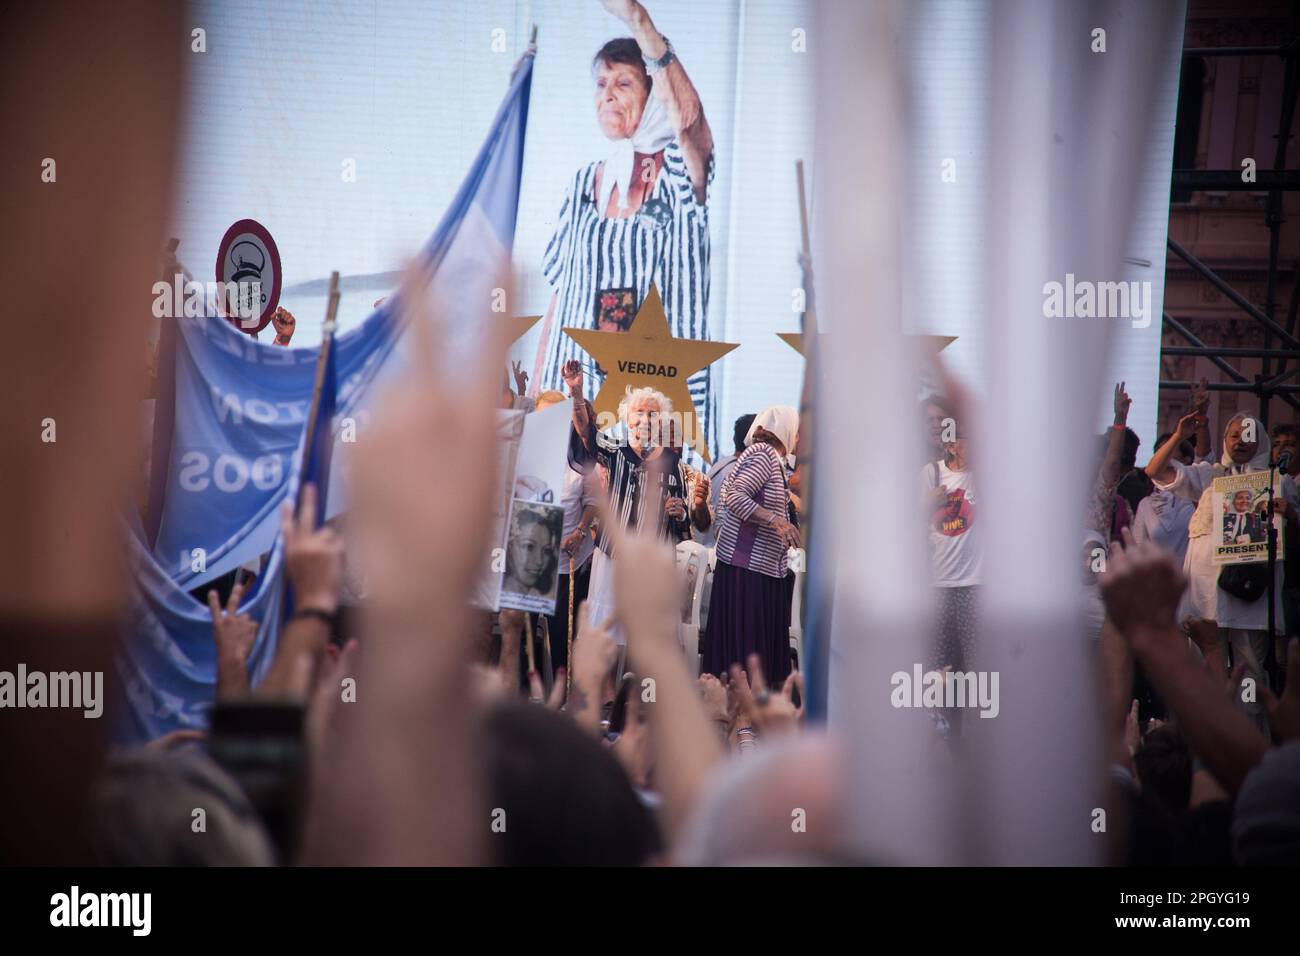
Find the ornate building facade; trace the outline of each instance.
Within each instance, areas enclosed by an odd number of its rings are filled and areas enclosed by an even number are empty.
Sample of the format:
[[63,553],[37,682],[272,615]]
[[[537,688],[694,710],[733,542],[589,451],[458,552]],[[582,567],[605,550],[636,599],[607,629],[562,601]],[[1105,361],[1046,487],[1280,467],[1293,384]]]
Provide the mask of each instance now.
[[[1258,172],[1274,169],[1287,59],[1279,55],[1187,56],[1183,60],[1173,168],[1242,171],[1244,160],[1253,159]],[[1175,190],[1171,194],[1169,236],[1215,272],[1246,299],[1293,334],[1297,332],[1295,296],[1300,259],[1300,192],[1282,193],[1278,266],[1271,306],[1267,287],[1270,235],[1267,223],[1267,192]],[[1275,335],[1267,344],[1264,328],[1172,251],[1166,257],[1165,310],[1209,346],[1262,349],[1283,347]],[[1183,48],[1280,47],[1295,43],[1300,25],[1300,7],[1291,0],[1190,0]],[[1205,377],[1211,382],[1232,382],[1228,374],[1206,357],[1162,355],[1161,381],[1190,381]],[[1224,422],[1237,410],[1261,414],[1259,397],[1248,391],[1212,391],[1209,426],[1216,439]],[[1159,397],[1159,432],[1171,431],[1188,408],[1188,391],[1165,387]],[[1273,375],[1298,365],[1295,359],[1282,366],[1261,357],[1228,357],[1224,360],[1252,383],[1259,374]],[[1269,423],[1300,421],[1300,411],[1275,396],[1267,409]],[[1293,129],[1287,138],[1285,169],[1300,169],[1300,138]],[[1186,346],[1189,342],[1165,324],[1163,345]]]

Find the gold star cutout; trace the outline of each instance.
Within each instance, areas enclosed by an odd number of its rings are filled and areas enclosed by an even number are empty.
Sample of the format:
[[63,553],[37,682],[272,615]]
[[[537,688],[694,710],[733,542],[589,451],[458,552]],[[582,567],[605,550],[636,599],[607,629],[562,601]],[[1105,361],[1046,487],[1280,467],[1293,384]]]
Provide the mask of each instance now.
[[[919,339],[932,355],[936,355],[953,342],[957,336],[933,335],[916,335],[907,337]],[[775,334],[801,355],[806,356],[804,349],[804,333],[783,333],[779,332]]]
[[660,391],[672,401],[674,411],[680,413],[683,427],[693,446],[706,462],[711,460],[703,435],[698,433],[696,414],[687,383],[689,376],[713,363],[735,348],[738,344],[672,337],[658,289],[653,284],[627,332],[611,332],[577,328],[563,328],[564,332],[592,357],[607,373],[593,404],[595,415],[607,413],[615,416],[627,387],[650,386]]
[[541,315],[534,316],[511,316],[501,320],[512,324],[511,341],[512,343],[523,337],[541,318]]

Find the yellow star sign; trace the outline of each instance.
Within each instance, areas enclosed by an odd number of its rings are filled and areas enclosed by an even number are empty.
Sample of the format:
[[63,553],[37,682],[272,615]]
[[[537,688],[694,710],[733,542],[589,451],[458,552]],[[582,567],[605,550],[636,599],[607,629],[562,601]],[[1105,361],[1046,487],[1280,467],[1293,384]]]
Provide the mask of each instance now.
[[[937,354],[954,341],[957,336],[931,335],[919,335],[917,336],[908,336],[922,340],[922,344],[933,354]],[[779,332],[775,334],[801,355],[805,355],[803,339],[805,333],[785,333]]]
[[541,315],[534,316],[512,316],[508,317],[503,320],[512,324],[511,341],[513,343],[525,335],[540,319]]
[[704,438],[697,427],[697,421],[687,382],[690,375],[716,361],[739,345],[735,344],[672,337],[657,287],[653,284],[627,332],[611,332],[577,328],[563,328],[564,332],[592,357],[606,371],[606,378],[594,401],[594,410],[599,422],[603,413],[614,416],[627,387],[652,386],[672,400],[674,412],[680,414],[685,436],[706,461],[711,461]]

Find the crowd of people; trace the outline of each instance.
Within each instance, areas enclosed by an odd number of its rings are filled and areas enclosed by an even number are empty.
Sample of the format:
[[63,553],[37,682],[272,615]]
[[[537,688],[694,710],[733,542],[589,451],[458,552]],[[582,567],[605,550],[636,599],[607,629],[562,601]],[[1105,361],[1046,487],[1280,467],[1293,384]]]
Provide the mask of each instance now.
[[[597,431],[577,365],[556,363],[574,405],[558,562],[559,602],[546,630],[575,640],[551,640],[538,667],[537,618],[510,610],[486,615],[467,600],[487,564],[504,341],[487,344],[455,385],[436,369],[438,325],[417,314],[409,327],[421,338],[406,377],[389,384],[348,460],[350,509],[343,527],[317,524],[317,491],[309,484],[282,518],[283,555],[295,606],[264,674],[248,666],[259,623],[242,610],[243,580],[204,595],[212,620],[213,698],[207,725],[179,730],[103,760],[79,716],[24,712],[26,736],[4,726],[12,767],[38,768],[12,795],[23,802],[5,839],[28,860],[79,861],[80,779],[93,771],[88,841],[98,863],[148,865],[881,863],[854,848],[852,818],[863,811],[845,768],[855,729],[805,722],[803,662],[790,649],[792,570],[812,508],[796,410],[776,405],[736,421],[733,451],[703,476],[683,461],[668,399],[650,388],[628,391],[615,432]],[[1143,467],[1123,385],[1115,389],[1113,427],[1100,444],[1093,493],[1081,503],[1079,630],[1093,640],[1104,693],[1097,699],[1111,747],[1096,776],[1110,783],[1118,859],[1133,863],[1300,863],[1300,645],[1300,560],[1294,456],[1279,480],[1276,513],[1287,528],[1278,563],[1274,633],[1268,633],[1267,587],[1252,600],[1207,559],[1210,534],[1225,521],[1206,496],[1214,478],[1259,472],[1300,443],[1300,429],[1232,415],[1214,457],[1204,391]],[[112,616],[119,598],[110,515],[119,486],[65,451],[75,440],[21,453],[35,478],[7,499],[15,542],[59,541],[36,562],[20,547],[3,578],[36,609],[10,644],[29,661],[56,661],[52,648],[111,672]],[[983,554],[974,412],[952,391],[922,401],[919,445],[916,535],[929,537],[936,623],[924,656],[931,671],[978,667]],[[634,202],[663,201],[674,223],[706,200],[713,144],[682,66],[636,4],[612,3],[632,19],[641,53],[613,47],[598,58],[604,119],[631,130],[650,92],[637,58],[651,52],[659,87],[673,86],[672,114],[660,123],[668,175],[637,191]],[[114,445],[128,403],[98,371],[129,367],[115,328],[129,327],[130,296],[105,297],[112,322],[83,320],[85,302],[47,263],[33,260],[19,312],[63,314],[104,349],[65,349],[37,325],[14,330],[62,385],[58,417]],[[74,61],[67,76],[104,115],[123,115],[140,134],[181,109],[150,107],[147,124],[131,111],[179,69],[165,58],[146,56],[110,32],[119,68],[88,78]],[[167,195],[125,221],[130,243],[70,205],[60,235],[98,240],[104,255],[80,255],[110,289],[144,268],[123,258],[162,226]],[[105,201],[138,206],[167,175],[162,132],[128,156],[85,143],[86,167],[107,163]],[[689,542],[713,550],[712,585],[699,656],[683,648],[682,577],[674,549]],[[594,195],[632,230],[649,225],[584,170],[572,195]],[[933,712],[938,754],[960,755],[969,735],[953,710]],[[1250,541],[1261,532],[1249,509],[1232,517],[1234,535]],[[703,296],[680,306],[675,324],[705,315]],[[36,291],[68,288],[67,301],[35,302]],[[293,316],[276,317],[277,343],[287,344]],[[704,235],[678,235],[682,252],[702,244]],[[585,316],[589,297],[555,307]],[[565,400],[564,393],[542,392],[532,407]],[[512,565],[526,588],[530,556]],[[29,375],[18,382],[24,397],[39,391]],[[43,55],[65,44],[22,44]],[[595,213],[573,206],[574,223]]]
[[[788,636],[804,500],[790,488],[799,434],[799,412],[779,405],[736,420],[733,451],[704,475],[685,464],[669,399],[651,388],[628,388],[614,429],[599,432],[576,360],[562,368],[573,409],[559,546],[560,600],[552,616],[505,610],[484,617],[464,600],[482,549],[445,549],[435,541],[482,541],[490,481],[468,481],[454,497],[427,493],[445,445],[419,436],[451,436],[461,452],[462,475],[488,475],[493,451],[484,413],[517,400],[399,384],[351,465],[357,500],[344,535],[316,522],[316,491],[310,484],[282,519],[286,566],[299,611],[283,630],[269,672],[251,687],[247,660],[258,626],[239,610],[244,584],[208,596],[218,665],[211,726],[177,732],[109,761],[94,795],[95,846],[108,863],[474,862],[503,864],[862,863],[838,841],[850,811],[836,730],[803,726],[803,672]],[[1297,428],[1279,424],[1269,433],[1243,413],[1230,417],[1217,461],[1205,431],[1206,391],[1143,467],[1127,417],[1130,401],[1121,382],[1085,516],[1080,626],[1094,644],[1105,692],[1098,704],[1111,737],[1109,787],[1128,824],[1122,858],[1135,863],[1253,863],[1300,859],[1300,650],[1283,639],[1296,630],[1292,533],[1278,556],[1276,640],[1268,640],[1262,604],[1225,593],[1206,557],[1212,478],[1264,469],[1297,440]],[[936,672],[972,670],[980,661],[981,517],[964,404],[935,394],[921,402],[920,433],[928,446],[917,499],[928,528],[936,612],[925,665]],[[711,593],[698,656],[682,642],[684,581],[674,548],[689,540],[711,549]],[[932,710],[936,736],[955,754],[964,746],[960,707]],[[356,561],[373,584],[352,612],[342,615],[348,566]],[[1294,524],[1298,513],[1290,458],[1275,503],[1279,523]],[[821,809],[817,827],[792,838],[787,804]],[[193,839],[189,807],[209,807],[206,839]],[[554,390],[520,404],[531,410],[565,400]],[[553,638],[525,651],[543,624]]]

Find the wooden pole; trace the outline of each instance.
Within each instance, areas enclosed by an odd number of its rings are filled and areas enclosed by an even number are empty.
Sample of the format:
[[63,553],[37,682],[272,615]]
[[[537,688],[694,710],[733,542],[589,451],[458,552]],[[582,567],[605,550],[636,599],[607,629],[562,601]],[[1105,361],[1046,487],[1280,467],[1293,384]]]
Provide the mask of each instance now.
[[575,594],[574,561],[572,554],[569,558],[569,567],[568,584],[569,588],[568,599],[567,626],[568,624],[566,667],[566,694],[572,690],[574,623],[575,614],[574,601]]
[[[300,477],[305,470],[312,451],[327,360],[332,349],[340,294],[339,289],[339,272],[333,271],[330,278],[326,317],[322,329],[322,342],[316,365],[313,388],[307,420],[303,451],[299,472]],[[288,586],[287,571],[280,581],[281,611]],[[301,479],[293,505],[293,514],[297,515],[301,503],[302,485]],[[317,499],[321,508],[325,505]]]
[[533,636],[531,622],[531,615],[527,612],[522,612],[525,614],[524,623],[524,639],[526,644],[528,667],[530,677],[536,670],[535,656],[533,645]]
[[[339,271],[332,271],[330,278],[326,317],[322,329],[322,342],[316,365],[312,395],[307,422],[307,426],[299,474],[305,470],[312,453],[326,366],[333,344],[337,312],[340,298],[339,285]],[[294,510],[296,515],[302,491],[301,482],[297,492]]]
[[811,280],[811,254],[807,204],[803,161],[800,159],[795,162],[800,216],[803,283],[805,298],[805,307],[803,319],[804,347],[805,358],[811,354],[809,336],[816,333],[814,301],[814,289]]

